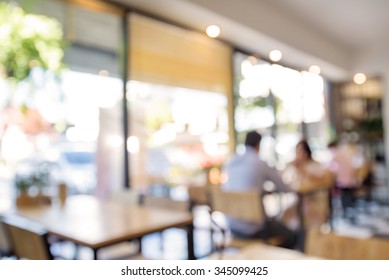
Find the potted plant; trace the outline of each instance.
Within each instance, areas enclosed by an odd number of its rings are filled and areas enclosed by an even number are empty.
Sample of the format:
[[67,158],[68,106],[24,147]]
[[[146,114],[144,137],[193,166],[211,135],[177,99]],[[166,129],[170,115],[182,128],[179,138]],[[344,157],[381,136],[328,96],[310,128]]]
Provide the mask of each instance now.
[[50,186],[50,173],[51,165],[45,162],[37,163],[36,162],[28,174],[16,174],[15,176],[14,183],[17,191],[16,204],[17,206],[21,206],[43,204],[51,203],[51,198],[45,194],[44,189]]
[[16,175],[15,178],[14,182],[17,192],[18,195],[27,195],[28,193],[29,187],[30,189],[31,183],[30,179],[28,176],[20,175]]
[[63,35],[60,23],[54,19],[42,16],[29,14],[25,12],[20,8],[7,3],[0,3],[0,50],[0,73],[5,78],[16,83],[25,80],[30,74],[31,70],[36,66],[54,73],[58,73],[63,67],[62,61],[63,57]]
[[29,194],[29,190],[31,186],[31,180],[29,176],[25,175],[21,175],[17,174],[15,177],[14,182],[14,186],[15,184],[17,194],[16,195],[16,204],[17,206],[21,206],[30,205],[32,201],[31,202],[31,198]]
[[59,74],[64,67],[62,60],[64,54],[63,50],[64,44],[62,28],[60,23],[55,19],[38,15],[28,14],[21,8],[12,4],[1,2],[0,7],[0,78],[5,80],[8,88],[3,94],[3,98],[6,96],[5,108],[0,109],[7,110],[18,117],[22,121],[10,120],[11,124],[19,125],[24,133],[31,133],[31,129],[24,126],[33,122],[26,120],[38,120],[33,123],[38,128],[33,128],[32,133],[36,134],[45,131],[45,127],[41,127],[44,121],[32,101],[38,85],[31,74],[34,69],[45,74],[49,72],[55,75]]

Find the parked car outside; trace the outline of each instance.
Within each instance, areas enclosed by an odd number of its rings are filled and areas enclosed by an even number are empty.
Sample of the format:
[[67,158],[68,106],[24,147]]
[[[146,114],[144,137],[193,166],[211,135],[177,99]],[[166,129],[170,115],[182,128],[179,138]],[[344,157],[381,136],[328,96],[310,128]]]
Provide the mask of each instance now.
[[96,186],[96,152],[93,144],[77,143],[66,142],[53,146],[43,153],[32,156],[20,162],[16,169],[15,176],[15,181],[22,179],[30,179],[31,182],[37,178],[43,177],[38,175],[49,173],[44,183],[48,187],[57,185],[64,182],[67,185],[69,194],[92,194]]
[[84,194],[93,193],[96,186],[96,152],[94,146],[90,145],[75,143],[66,143],[65,145],[61,145],[55,149],[58,153],[58,158],[56,161],[59,167],[60,173],[58,179],[64,182],[68,186],[70,193],[80,193]]

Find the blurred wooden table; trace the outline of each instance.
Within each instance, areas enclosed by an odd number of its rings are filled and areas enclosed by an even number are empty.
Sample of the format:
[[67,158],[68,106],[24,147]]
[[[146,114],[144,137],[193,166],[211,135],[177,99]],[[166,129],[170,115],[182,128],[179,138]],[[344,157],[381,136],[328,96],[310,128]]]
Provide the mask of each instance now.
[[150,208],[136,205],[128,205],[111,201],[102,201],[93,196],[81,195],[69,197],[63,206],[59,205],[15,208],[10,215],[17,215],[25,217],[42,225],[47,229],[50,234],[57,236],[63,239],[71,241],[77,244],[91,248],[94,252],[94,258],[97,259],[97,251],[101,248],[124,241],[135,239],[151,233],[157,232],[174,227],[186,227],[188,240],[188,259],[194,259],[193,236],[193,218],[190,213]]

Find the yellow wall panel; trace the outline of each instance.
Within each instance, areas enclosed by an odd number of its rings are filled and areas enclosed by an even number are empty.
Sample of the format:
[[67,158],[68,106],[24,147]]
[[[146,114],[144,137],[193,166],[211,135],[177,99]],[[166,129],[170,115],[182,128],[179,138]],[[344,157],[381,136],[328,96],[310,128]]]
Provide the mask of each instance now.
[[231,59],[232,51],[230,47],[216,40],[209,38],[204,35],[194,32],[186,30],[137,15],[131,15],[130,20],[130,79],[135,80],[168,85],[230,94],[231,90]]

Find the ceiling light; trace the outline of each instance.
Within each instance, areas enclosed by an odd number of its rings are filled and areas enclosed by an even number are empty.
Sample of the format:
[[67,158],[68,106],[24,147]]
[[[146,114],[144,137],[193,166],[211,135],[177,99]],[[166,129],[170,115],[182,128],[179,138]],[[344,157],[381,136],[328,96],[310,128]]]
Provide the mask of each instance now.
[[206,29],[206,33],[209,37],[214,38],[218,37],[219,36],[221,31],[219,27],[216,25],[209,25]]
[[257,64],[258,60],[258,58],[254,56],[250,56],[246,59],[251,62],[252,66],[253,65]]
[[105,69],[103,69],[98,72],[98,73],[100,76],[109,77],[110,75],[109,71]]
[[358,73],[354,75],[353,79],[355,83],[360,85],[364,83],[366,80],[366,75],[362,73]]
[[282,52],[279,50],[273,50],[269,53],[269,57],[273,62],[277,62],[281,60],[282,56]]
[[319,75],[321,72],[321,71],[320,67],[316,65],[313,65],[309,67],[309,72],[315,74]]

